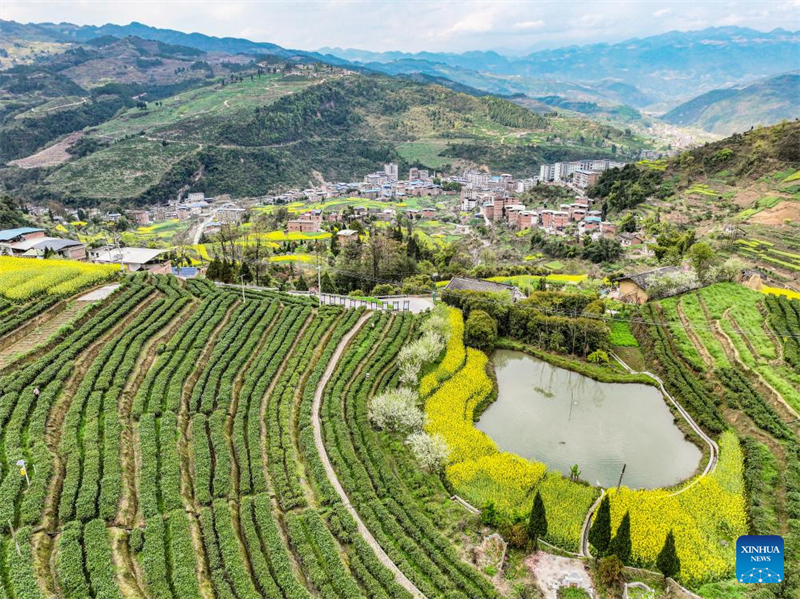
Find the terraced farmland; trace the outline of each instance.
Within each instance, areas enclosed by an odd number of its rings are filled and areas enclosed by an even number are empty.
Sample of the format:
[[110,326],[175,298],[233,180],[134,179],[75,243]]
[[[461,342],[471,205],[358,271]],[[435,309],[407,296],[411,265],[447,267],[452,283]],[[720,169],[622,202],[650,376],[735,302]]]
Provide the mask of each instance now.
[[[315,304],[311,299],[262,291],[217,287],[206,281],[180,282],[172,277],[139,275],[125,279],[120,287],[86,313],[79,327],[56,336],[50,345],[9,365],[0,375],[0,597],[18,599],[58,598],[195,599],[411,597],[488,598],[497,596],[491,583],[461,557],[410,484],[407,450],[391,451],[367,422],[367,401],[372,395],[397,384],[396,358],[401,347],[416,334],[417,320],[411,314],[373,313]],[[14,464],[24,459],[30,484]]]

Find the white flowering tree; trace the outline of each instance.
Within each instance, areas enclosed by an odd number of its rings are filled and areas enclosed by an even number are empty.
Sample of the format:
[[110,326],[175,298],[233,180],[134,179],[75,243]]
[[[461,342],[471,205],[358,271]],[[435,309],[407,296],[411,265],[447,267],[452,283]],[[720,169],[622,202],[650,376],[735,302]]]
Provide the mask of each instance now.
[[425,414],[417,407],[418,396],[411,388],[400,388],[386,392],[373,398],[370,405],[369,418],[374,427],[392,432],[415,431],[420,431],[425,422]]
[[443,437],[439,434],[431,435],[425,432],[420,431],[412,434],[406,439],[406,443],[422,468],[432,472],[437,472],[443,469],[449,456],[450,451]]

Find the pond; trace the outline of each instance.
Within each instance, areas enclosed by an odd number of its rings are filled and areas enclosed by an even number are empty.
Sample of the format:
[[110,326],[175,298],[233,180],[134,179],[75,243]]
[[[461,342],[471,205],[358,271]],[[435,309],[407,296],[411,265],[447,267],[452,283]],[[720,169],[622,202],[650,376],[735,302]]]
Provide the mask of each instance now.
[[567,475],[572,465],[577,464],[581,472],[580,478],[594,485],[616,486],[623,464],[627,466],[622,483],[632,488],[654,488],[674,485],[691,476],[697,468],[701,458],[701,450],[686,439],[675,423],[660,391],[655,387],[639,384],[602,383],[517,351],[497,350],[492,356],[499,387],[498,398],[481,416],[476,426],[492,438],[501,449],[544,464]]

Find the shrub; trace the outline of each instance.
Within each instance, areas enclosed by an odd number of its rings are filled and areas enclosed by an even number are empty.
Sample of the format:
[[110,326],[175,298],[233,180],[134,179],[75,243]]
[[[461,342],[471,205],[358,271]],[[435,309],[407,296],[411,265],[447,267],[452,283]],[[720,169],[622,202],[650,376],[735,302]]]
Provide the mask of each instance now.
[[590,363],[601,364],[609,364],[609,357],[606,351],[601,350],[597,350],[588,355],[587,359]]

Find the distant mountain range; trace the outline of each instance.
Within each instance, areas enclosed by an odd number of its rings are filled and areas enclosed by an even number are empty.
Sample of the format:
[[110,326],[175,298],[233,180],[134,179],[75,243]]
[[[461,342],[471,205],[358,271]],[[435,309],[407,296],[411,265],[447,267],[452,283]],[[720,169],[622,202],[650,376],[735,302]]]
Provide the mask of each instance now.
[[800,51],[800,33],[777,29],[767,33],[739,27],[720,27],[688,32],[673,31],[660,35],[618,43],[567,47],[537,52],[521,57],[507,57],[494,52],[439,53],[423,52],[413,54],[397,52],[379,53],[337,48],[321,48],[320,54],[346,59],[371,68],[394,74],[415,71],[444,76],[486,91],[540,95],[540,81],[576,83],[591,89],[599,83],[609,80],[627,85],[619,99],[632,106],[641,107],[655,101],[671,101],[687,99],[713,89],[750,82],[755,79],[796,70]]
[[712,90],[676,107],[662,116],[661,119],[672,124],[683,126],[696,126],[713,133],[725,135],[745,130],[755,124],[774,124],[784,119],[791,120],[800,118],[800,73],[790,73],[766,79],[747,86]]
[[283,58],[306,59],[370,69],[392,75],[417,73],[445,79],[490,93],[508,95],[523,93],[532,97],[552,95],[566,96],[569,101],[625,104],[637,108],[666,103],[669,108],[711,90],[748,84],[762,78],[794,71],[800,68],[800,33],[779,29],[767,33],[740,27],[722,27],[686,32],[674,31],[659,35],[612,44],[595,44],[546,50],[519,57],[504,56],[496,52],[473,51],[460,53],[418,52],[373,52],[351,49],[323,48],[316,52],[300,49],[287,49],[275,44],[228,37],[224,38],[152,27],[136,22],[125,25],[79,26],[66,23],[19,24],[0,20],[0,34],[58,42],[83,42],[102,36],[133,36],[210,52],[278,55]]

